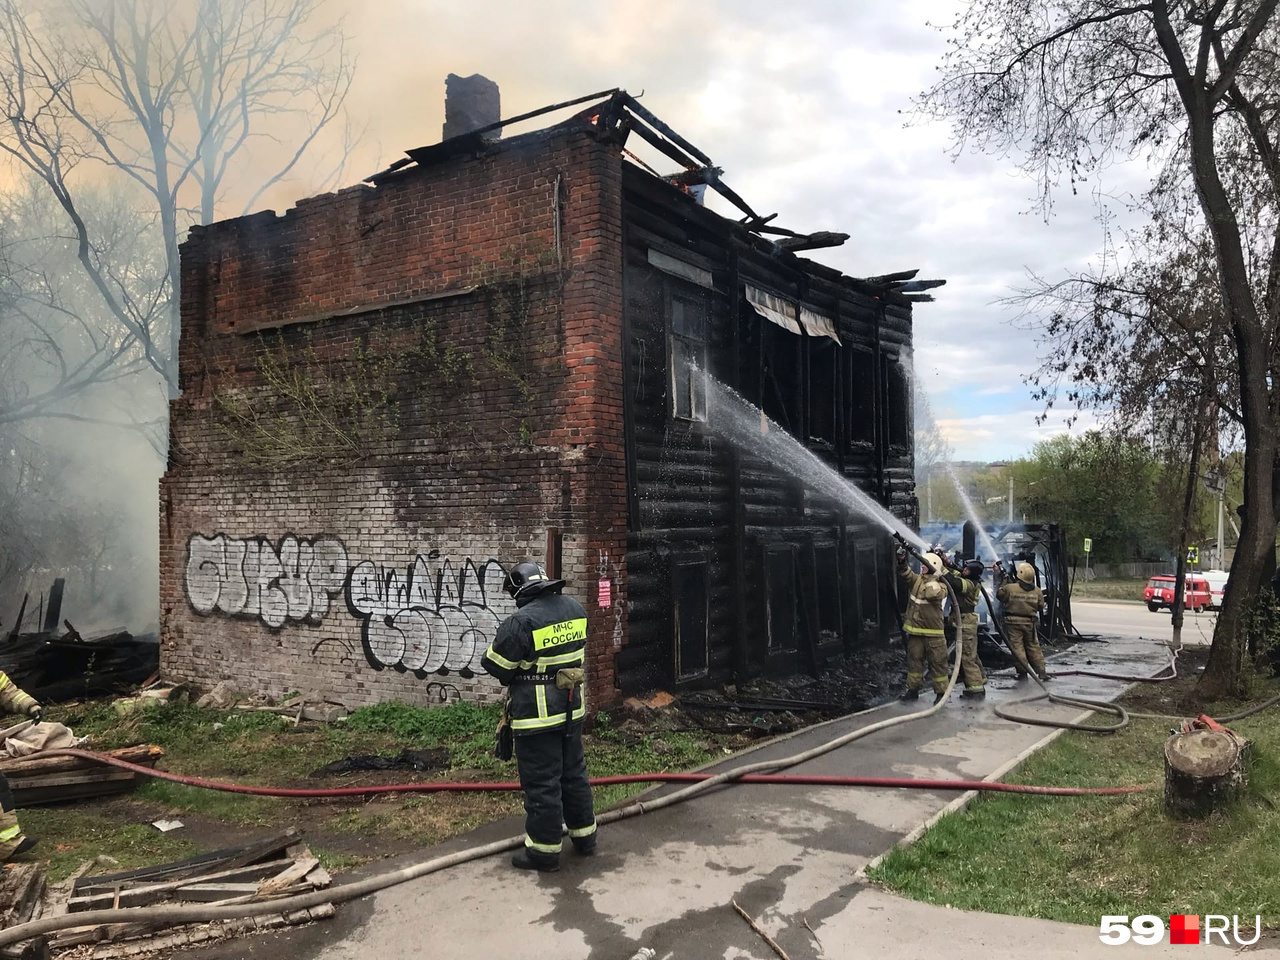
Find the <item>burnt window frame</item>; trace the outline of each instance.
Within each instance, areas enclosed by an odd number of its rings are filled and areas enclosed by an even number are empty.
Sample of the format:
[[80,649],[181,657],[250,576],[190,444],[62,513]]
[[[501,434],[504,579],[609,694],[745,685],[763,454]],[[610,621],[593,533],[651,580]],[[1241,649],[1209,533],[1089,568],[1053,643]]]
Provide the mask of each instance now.
[[[806,434],[807,407],[805,385],[807,358],[803,334],[795,334],[761,315],[761,408],[767,416],[798,440],[804,441]],[[781,366],[790,366],[791,388],[777,375]]]
[[[846,397],[847,449],[851,451],[872,449],[876,442],[877,405],[878,398],[875,351],[870,345],[846,343],[844,349],[848,359],[845,379],[848,386]],[[864,400],[869,408],[866,416],[859,416],[859,402]],[[868,376],[859,381],[857,375],[862,367]],[[866,424],[861,430],[856,429],[858,424]],[[866,385],[859,390],[859,383]]]
[[[806,445],[812,446],[816,445],[834,451],[839,444],[840,420],[838,409],[842,371],[842,345],[827,337],[806,335],[804,352],[805,366],[804,372],[806,400],[804,413]],[[822,402],[815,387],[814,372],[825,355],[826,360],[820,364],[829,370],[829,393],[825,400],[825,415],[829,420],[829,436],[820,437],[815,435],[815,415],[816,405]]]
[[900,356],[883,356],[882,363],[884,426],[885,447],[898,451],[905,451],[911,446],[913,405],[910,372],[908,358]]
[[[706,423],[708,418],[708,359],[710,352],[710,330],[713,320],[713,308],[709,292],[698,285],[667,277],[665,285],[665,317],[669,395],[668,413],[671,419],[691,423]],[[687,413],[681,412],[679,402],[681,379],[677,367],[677,354],[689,351],[696,359],[698,369],[689,371],[687,382],[690,391]],[[675,304],[677,304],[695,304],[702,313],[701,331],[676,330]]]
[[855,606],[859,638],[879,633],[882,628],[884,614],[881,593],[881,548],[879,543],[872,539],[862,537],[851,540],[850,547],[854,589],[852,600]]
[[[673,658],[673,678],[676,683],[686,683],[707,677],[710,672],[711,605],[710,600],[711,589],[710,564],[704,559],[673,559],[671,569],[672,654]],[[681,577],[690,573],[701,578],[702,602],[702,634],[701,641],[702,665],[692,670],[685,670],[682,648],[681,605]]]
[[[763,547],[764,562],[765,628],[765,651],[767,656],[795,655],[800,647],[799,598],[796,585],[797,567],[796,549],[794,544],[772,543]],[[790,613],[790,646],[784,646],[775,641],[775,614],[783,611],[776,610],[774,586],[775,581],[772,575],[772,564],[776,558],[785,558],[788,572],[788,576],[780,578],[790,581],[785,588],[779,585],[786,597]]]

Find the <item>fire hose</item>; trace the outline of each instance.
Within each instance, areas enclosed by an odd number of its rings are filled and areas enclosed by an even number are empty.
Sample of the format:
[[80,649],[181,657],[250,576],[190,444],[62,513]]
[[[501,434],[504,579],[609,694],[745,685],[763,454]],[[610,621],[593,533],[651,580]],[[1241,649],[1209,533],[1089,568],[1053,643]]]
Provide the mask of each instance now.
[[[931,717],[943,708],[957,681],[960,669],[959,649],[943,696],[932,707],[869,724],[784,758],[760,761],[720,773],[664,773],[593,778],[592,785],[641,782],[667,782],[687,784],[674,792],[603,813],[596,820],[605,825],[679,804],[720,786],[734,782],[818,786],[856,786],[901,787],[936,790],[977,790],[1062,796],[1115,795],[1138,792],[1148,787],[1067,788],[1018,785],[981,781],[915,780],[908,778],[844,777],[781,775],[773,772],[802,764],[864,737],[902,724]],[[39,919],[0,931],[0,947],[72,927],[143,922],[177,924],[202,922],[288,912],[353,900],[451,867],[514,849],[523,844],[523,835],[485,844],[324,891],[234,905],[173,905],[87,911]],[[299,790],[234,785],[155,770],[78,749],[52,750],[48,754],[86,757],[149,776],[200,787],[256,795],[332,797],[391,792],[518,790],[520,784],[419,784]],[[958,621],[958,606],[952,603],[954,619]]]
[[[592,786],[647,782],[688,784],[676,791],[650,800],[637,801],[597,816],[597,822],[604,825],[670,807],[729,783],[781,784],[797,786],[851,786],[999,792],[1060,796],[1116,796],[1149,790],[1149,786],[1070,788],[974,781],[873,777],[811,776],[771,772],[796,766],[877,732],[934,715],[944,707],[959,677],[962,652],[958,644],[950,675],[941,697],[932,707],[883,720],[836,737],[788,757],[761,761],[720,773],[657,773],[591,778]],[[448,868],[510,850],[524,844],[522,835],[434,858],[401,869],[323,891],[235,905],[156,906],[88,911],[39,919],[0,931],[0,947],[72,927],[143,922],[176,924],[195,923],[288,912],[350,901]],[[398,792],[454,792],[513,791],[521,789],[519,783],[425,783],[338,788],[295,789],[248,786],[184,776],[77,749],[48,750],[48,756],[64,755],[86,758],[163,780],[232,793],[285,797],[330,798]],[[1017,720],[1110,733],[1129,722],[1124,709],[1097,701],[1063,697],[1046,692],[1031,700],[1047,699],[1059,703],[1115,712],[1122,721],[1112,729],[1045,721]],[[948,584],[954,627],[960,636],[959,611],[953,592]]]

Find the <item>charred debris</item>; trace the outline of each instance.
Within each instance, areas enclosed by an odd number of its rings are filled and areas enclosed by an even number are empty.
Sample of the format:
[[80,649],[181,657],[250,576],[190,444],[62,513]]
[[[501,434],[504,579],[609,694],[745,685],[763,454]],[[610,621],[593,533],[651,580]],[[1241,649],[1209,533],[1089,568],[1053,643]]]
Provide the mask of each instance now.
[[82,635],[70,620],[62,617],[65,579],[56,578],[47,594],[39,594],[33,610],[31,593],[24,595],[11,629],[0,637],[0,667],[15,684],[44,704],[130,693],[159,672],[159,650],[156,634],[135,635],[121,627]]

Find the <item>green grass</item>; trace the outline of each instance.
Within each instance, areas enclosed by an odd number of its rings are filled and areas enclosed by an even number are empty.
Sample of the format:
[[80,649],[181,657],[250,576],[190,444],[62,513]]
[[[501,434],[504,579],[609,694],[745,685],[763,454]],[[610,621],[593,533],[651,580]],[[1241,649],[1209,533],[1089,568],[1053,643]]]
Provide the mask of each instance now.
[[[343,724],[298,726],[274,714],[213,710],[175,702],[121,718],[108,702],[50,709],[51,718],[64,722],[79,735],[90,735],[92,749],[107,749],[144,742],[164,748],[163,768],[186,775],[258,785],[317,787],[433,779],[516,780],[516,766],[492,756],[498,707],[463,703],[427,709],[392,702],[355,710]],[[112,815],[94,813],[89,803],[22,812],[24,825],[35,835],[48,835],[57,847],[55,875],[99,854],[115,857],[125,869],[196,853],[178,834],[160,834],[147,824],[157,816],[198,817],[228,826],[229,844],[238,833],[299,824],[321,849],[341,848],[357,837],[374,845],[357,853],[329,852],[328,869],[341,870],[376,856],[380,841],[387,850],[438,842],[521,810],[520,793],[407,793],[316,805],[285,799],[236,795],[153,779],[145,781],[124,803],[111,807]],[[595,731],[584,739],[591,775],[686,769],[723,756],[726,745],[738,740],[709,734],[623,732],[601,713]],[[425,774],[357,774],[315,779],[308,774],[330,762],[355,754],[395,754],[405,748],[446,748],[449,769]],[[638,785],[602,788],[595,793],[598,810],[646,788]]]
[[49,881],[57,882],[69,876],[83,862],[104,854],[118,860],[118,866],[107,865],[94,872],[116,872],[184,858],[199,852],[193,844],[176,833],[161,833],[147,823],[124,823],[81,807],[60,806],[23,809],[20,814],[24,832],[39,839],[35,854],[49,863]]
[[1248,795],[1230,810],[1200,822],[1173,821],[1162,811],[1163,747],[1172,721],[1136,720],[1129,730],[1107,738],[1069,732],[1022,766],[1009,782],[1088,786],[1151,784],[1157,789],[1129,797],[1062,798],[985,794],[964,810],[944,818],[912,846],[896,849],[868,876],[909,897],[954,907],[1096,925],[1101,915],[1166,915],[1175,913],[1261,915],[1265,924],[1280,924],[1280,810],[1272,800],[1280,791],[1280,709],[1232,725],[1255,743],[1255,758]]
[[1099,579],[1086,582],[1082,576],[1077,576],[1071,590],[1072,598],[1106,600],[1125,600],[1142,602],[1144,589],[1149,578],[1135,579],[1131,578]]

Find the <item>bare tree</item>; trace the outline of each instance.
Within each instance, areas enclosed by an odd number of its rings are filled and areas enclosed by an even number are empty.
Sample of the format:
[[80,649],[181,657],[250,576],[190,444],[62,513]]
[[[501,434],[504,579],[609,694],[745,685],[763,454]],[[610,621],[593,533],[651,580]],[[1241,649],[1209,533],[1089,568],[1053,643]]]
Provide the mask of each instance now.
[[[293,174],[321,131],[337,122],[354,72],[341,24],[317,25],[322,0],[197,0],[180,5],[160,0],[60,0],[39,4],[25,0],[0,0],[0,150],[40,181],[62,209],[75,239],[78,264],[120,332],[136,344],[144,363],[162,377],[172,397],[177,391],[179,241],[189,225],[222,215],[231,196],[245,199],[236,215],[258,202],[263,193]],[[142,192],[156,220],[165,269],[154,289],[140,293],[134,279],[104,251],[103,238],[85,214],[83,199],[86,188],[123,179]],[[256,171],[252,181],[241,178],[246,170]]]
[[1023,167],[1037,176],[1044,205],[1065,176],[1072,187],[1119,155],[1163,158],[1167,165],[1146,200],[1169,223],[1184,218],[1202,228],[1212,250],[1223,322],[1230,338],[1229,357],[1236,384],[1235,401],[1245,445],[1244,490],[1245,516],[1229,591],[1201,687],[1206,694],[1235,693],[1243,688],[1250,615],[1274,553],[1280,474],[1277,461],[1280,406],[1280,173],[1279,127],[1280,45],[1276,0],[1153,0],[1131,3],[1097,0],[973,0],[956,25],[939,83],[921,98],[924,111],[955,122],[958,142],[997,152],[1018,151]]

